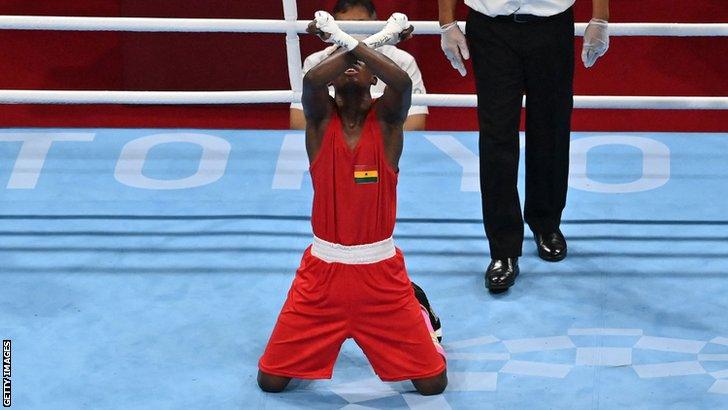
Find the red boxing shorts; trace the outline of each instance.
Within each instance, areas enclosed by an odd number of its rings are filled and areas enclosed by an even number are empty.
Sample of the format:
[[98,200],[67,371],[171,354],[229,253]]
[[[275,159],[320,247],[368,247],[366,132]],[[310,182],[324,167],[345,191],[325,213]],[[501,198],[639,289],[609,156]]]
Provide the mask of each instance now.
[[286,300],[265,351],[259,362],[259,369],[267,374],[304,379],[330,379],[342,343],[348,338],[353,338],[365,354],[378,376],[384,381],[396,381],[433,377],[444,371],[446,366],[441,347],[428,327],[407,274],[402,253],[398,248],[393,257],[370,264],[356,264],[328,263],[312,255],[310,246],[305,252]]

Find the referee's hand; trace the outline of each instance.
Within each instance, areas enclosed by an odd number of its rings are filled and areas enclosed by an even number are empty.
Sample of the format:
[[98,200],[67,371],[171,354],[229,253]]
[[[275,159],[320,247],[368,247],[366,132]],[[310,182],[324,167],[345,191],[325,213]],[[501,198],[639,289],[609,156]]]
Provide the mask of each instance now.
[[608,22],[600,19],[591,19],[584,33],[582,55],[581,55],[583,63],[586,68],[593,66],[597,59],[605,54],[609,47],[609,41]]
[[470,58],[466,39],[464,35],[457,24],[457,20],[442,26],[441,27],[441,47],[447,58],[455,69],[464,77],[467,73],[463,60],[467,60]]

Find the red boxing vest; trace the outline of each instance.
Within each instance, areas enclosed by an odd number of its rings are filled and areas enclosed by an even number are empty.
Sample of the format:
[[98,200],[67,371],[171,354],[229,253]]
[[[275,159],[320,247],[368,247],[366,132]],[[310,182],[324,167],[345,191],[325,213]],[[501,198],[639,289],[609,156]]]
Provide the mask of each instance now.
[[384,153],[383,137],[376,115],[376,106],[373,102],[362,129],[360,139],[353,150],[348,147],[344,138],[342,125],[338,114],[335,110],[325,132],[320,150],[310,167],[314,191],[312,217],[311,221],[314,235],[323,240],[348,246],[372,243],[387,239],[392,236],[396,217],[396,198],[397,174],[388,162]]

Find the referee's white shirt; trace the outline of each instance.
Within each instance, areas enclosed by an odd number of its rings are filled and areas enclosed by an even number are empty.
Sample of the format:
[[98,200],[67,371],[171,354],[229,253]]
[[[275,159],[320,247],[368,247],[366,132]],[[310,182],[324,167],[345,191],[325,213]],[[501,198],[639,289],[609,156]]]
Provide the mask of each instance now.
[[[417,64],[413,56],[406,52],[393,46],[385,45],[376,49],[392,60],[401,68],[406,71],[412,80],[413,94],[425,94],[426,92],[421,73]],[[304,75],[312,68],[325,59],[329,54],[328,50],[324,49],[309,56],[304,60],[303,71]],[[418,114],[428,114],[428,110],[427,106],[411,106],[408,112],[408,116]],[[386,85],[380,78],[376,85],[372,86],[370,92],[373,94],[379,94],[383,93]],[[292,103],[290,108],[303,110],[302,104],[298,103]],[[334,97],[334,91],[333,87],[329,87],[329,93]]]
[[465,0],[465,4],[474,10],[491,17],[500,15],[523,14],[527,14],[539,16],[550,16],[558,14],[566,10],[574,4],[575,0]]

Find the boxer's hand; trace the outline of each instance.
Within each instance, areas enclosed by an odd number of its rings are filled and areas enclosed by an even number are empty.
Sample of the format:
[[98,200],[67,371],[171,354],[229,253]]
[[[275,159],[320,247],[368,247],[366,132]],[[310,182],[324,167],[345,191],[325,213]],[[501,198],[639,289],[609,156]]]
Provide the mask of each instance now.
[[371,48],[377,48],[386,45],[395,45],[402,41],[412,38],[411,37],[414,27],[408,24],[408,18],[405,14],[399,13],[393,13],[387,21],[386,25],[380,32],[376,33],[364,40],[364,43]]
[[329,36],[325,33],[321,31],[316,27],[316,23],[315,21],[311,21],[308,25],[306,30],[309,34],[318,36],[322,41],[326,41],[328,37]]
[[414,36],[412,34],[415,28],[411,25],[408,27],[400,33],[399,34],[399,42],[402,42],[410,39]]
[[455,69],[464,77],[467,73],[463,60],[467,60],[470,58],[466,39],[463,33],[457,24],[457,21],[441,26],[441,47],[447,58]]
[[591,19],[584,33],[583,46],[581,57],[584,65],[587,68],[593,66],[597,59],[605,54],[608,51],[609,43],[608,22],[600,19]]
[[314,22],[317,30],[316,34],[323,40],[326,42],[334,44],[344,48],[349,51],[355,48],[359,43],[359,41],[341,30],[336,23],[333,17],[328,12],[322,11],[316,11]]

